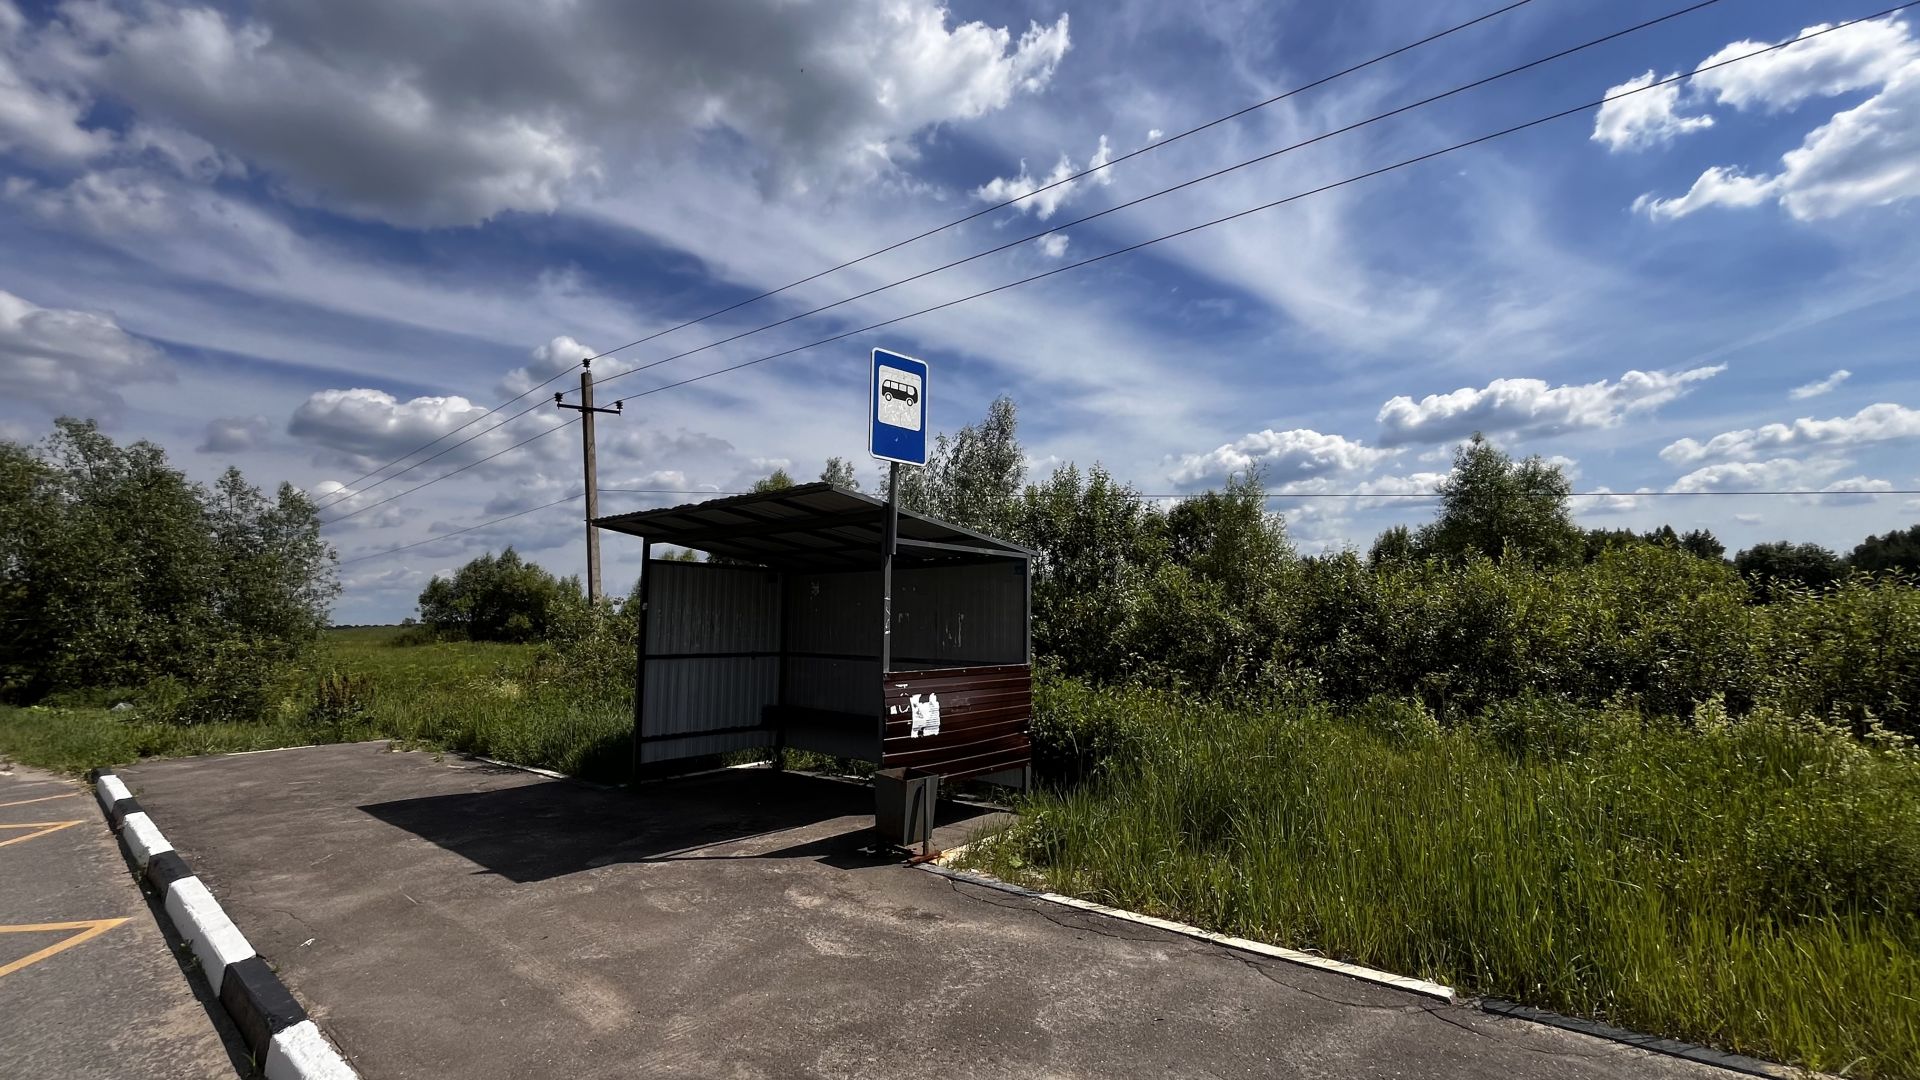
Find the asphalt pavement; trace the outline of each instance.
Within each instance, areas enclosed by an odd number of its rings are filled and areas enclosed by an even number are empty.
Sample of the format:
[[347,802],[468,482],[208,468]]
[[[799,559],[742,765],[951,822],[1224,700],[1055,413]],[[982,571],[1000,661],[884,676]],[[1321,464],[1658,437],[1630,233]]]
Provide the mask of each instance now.
[[36,770],[0,764],[0,1076],[37,1080],[202,1080],[237,1077],[251,1067],[216,1002],[210,1012],[205,982],[192,979],[128,867],[92,793],[84,784]]
[[[941,878],[863,853],[873,805],[864,787],[746,769],[623,791],[546,778],[459,758],[361,744],[143,764],[122,772],[141,802],[364,1078],[677,1077],[778,1078],[1127,1077],[1722,1078],[1733,1074],[1546,1026],[1485,1013],[1143,927]],[[944,823],[940,841],[958,841],[978,820]]]

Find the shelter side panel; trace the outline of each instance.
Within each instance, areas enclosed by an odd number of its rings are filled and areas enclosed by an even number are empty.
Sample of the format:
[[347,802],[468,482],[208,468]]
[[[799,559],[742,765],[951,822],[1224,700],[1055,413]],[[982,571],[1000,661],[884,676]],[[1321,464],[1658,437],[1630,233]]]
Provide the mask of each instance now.
[[645,664],[642,677],[639,742],[642,761],[657,762],[767,745],[771,740],[763,718],[764,707],[779,701],[780,576],[761,568],[650,561]]
[[1025,665],[997,665],[967,668],[890,672],[883,683],[885,722],[881,766],[910,767],[959,780],[1023,767],[1031,762],[1031,670]]

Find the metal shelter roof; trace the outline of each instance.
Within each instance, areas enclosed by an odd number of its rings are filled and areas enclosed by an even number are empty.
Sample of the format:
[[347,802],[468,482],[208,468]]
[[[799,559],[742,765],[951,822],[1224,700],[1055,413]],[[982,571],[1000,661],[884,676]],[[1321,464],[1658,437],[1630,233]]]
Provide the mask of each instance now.
[[[592,523],[601,528],[783,569],[811,570],[878,568],[881,560],[886,504],[882,499],[822,482],[773,491],[598,518]],[[1031,558],[1032,551],[918,512],[899,509],[897,564],[977,560],[983,558]]]

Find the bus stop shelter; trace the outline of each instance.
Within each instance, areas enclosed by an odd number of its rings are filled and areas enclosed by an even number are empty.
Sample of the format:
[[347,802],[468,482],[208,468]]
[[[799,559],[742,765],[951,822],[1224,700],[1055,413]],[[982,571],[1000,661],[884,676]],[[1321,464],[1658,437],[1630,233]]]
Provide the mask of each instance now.
[[[780,490],[594,519],[597,527],[638,537],[644,546],[633,749],[636,775],[661,775],[701,767],[721,753],[764,747],[807,750],[941,775],[1025,787],[1031,770],[1031,555],[1025,548],[925,515],[898,509],[889,545],[889,506],[881,499],[823,482]],[[664,543],[708,553],[705,563],[653,558],[654,545]]]

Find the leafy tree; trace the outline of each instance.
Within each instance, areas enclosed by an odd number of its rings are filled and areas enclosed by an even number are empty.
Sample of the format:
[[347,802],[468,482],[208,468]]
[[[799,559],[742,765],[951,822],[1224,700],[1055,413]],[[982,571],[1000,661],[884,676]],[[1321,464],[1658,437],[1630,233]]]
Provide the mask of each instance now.
[[1679,538],[1679,547],[1698,558],[1716,561],[1724,560],[1726,551],[1725,545],[1709,530],[1703,528],[1688,531]]
[[328,607],[338,589],[331,576],[332,552],[316,531],[317,511],[308,495],[284,481],[272,501],[246,482],[238,468],[229,468],[216,482],[207,504],[214,551],[213,604],[216,616],[237,635],[256,640],[274,640],[303,645],[314,640],[326,624]]
[[1129,631],[1132,653],[1144,662],[1143,676],[1207,693],[1271,685],[1279,675],[1281,648],[1289,615],[1287,599],[1299,569],[1281,517],[1266,510],[1265,490],[1257,471],[1229,479],[1224,489],[1185,499],[1155,521],[1164,557],[1145,580]]
[[1658,546],[1682,550],[1699,558],[1711,561],[1724,561],[1725,547],[1708,529],[1695,529],[1682,534],[1677,532],[1668,524],[1641,534],[1629,529],[1590,529],[1584,535],[1585,562],[1593,562],[1606,550],[1643,545]]
[[167,464],[163,449],[144,441],[120,447],[91,421],[62,418],[40,448],[0,443],[0,647],[0,694],[27,700],[57,689],[142,685],[158,677],[201,678],[217,658],[248,656],[250,665],[292,658],[315,639],[336,591],[333,553],[319,536],[318,516],[304,494],[284,485],[271,503],[232,470],[210,492]]
[[1071,464],[1059,468],[1044,482],[1026,487],[1016,539],[1039,552],[1033,566],[1032,618],[1036,653],[1067,671],[1103,680],[1122,681],[1129,673],[1125,627],[1138,584],[1157,560],[1155,510],[1097,464],[1083,473]]
[[575,609],[584,605],[578,577],[558,578],[509,547],[498,556],[483,554],[458,569],[451,579],[435,576],[421,593],[418,601],[422,621],[438,633],[454,633],[476,640],[519,642],[546,639]]
[[1734,559],[1735,569],[1747,579],[1762,600],[1775,600],[1794,589],[1821,589],[1840,581],[1846,569],[1834,552],[1818,544],[1778,541],[1758,545],[1740,552]]
[[1444,502],[1436,520],[1420,530],[1417,543],[1423,553],[1456,560],[1474,552],[1496,560],[1514,558],[1544,564],[1564,564],[1576,560],[1585,548],[1583,534],[1571,519],[1567,503],[1570,486],[1559,466],[1547,463],[1536,455],[1517,462],[1478,433],[1455,451],[1452,474],[1438,488]]
[[1389,565],[1407,565],[1418,559],[1418,548],[1412,531],[1406,525],[1394,525],[1381,533],[1370,548],[1368,558],[1369,566],[1376,569]]
[[1025,472],[1024,453],[1017,440],[1017,410],[1011,399],[1002,395],[990,405],[988,415],[977,425],[968,425],[953,435],[938,435],[925,469],[901,468],[901,505],[998,536],[1008,535],[1015,525]]
[[829,457],[819,477],[820,481],[828,483],[844,488],[855,490],[859,490],[859,483],[851,463],[840,456]]
[[1856,546],[1848,557],[1848,563],[1854,569],[1866,572],[1902,571],[1920,576],[1920,524],[1904,530],[1893,530],[1882,536],[1869,535],[1862,543]]
[[798,486],[789,473],[783,468],[776,468],[770,475],[757,481],[751,486],[750,491],[757,494],[783,490]]

